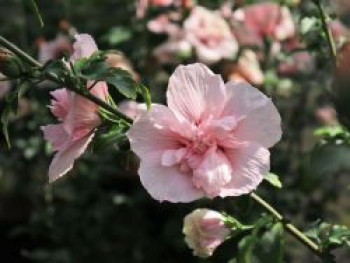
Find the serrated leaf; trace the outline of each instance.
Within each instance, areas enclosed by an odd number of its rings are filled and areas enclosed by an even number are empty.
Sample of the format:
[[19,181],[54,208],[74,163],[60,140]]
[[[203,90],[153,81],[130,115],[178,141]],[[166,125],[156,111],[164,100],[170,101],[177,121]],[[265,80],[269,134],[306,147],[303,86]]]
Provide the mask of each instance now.
[[282,184],[278,176],[279,175],[277,175],[273,173],[269,173],[263,178],[267,181],[273,186],[280,189],[282,188]]

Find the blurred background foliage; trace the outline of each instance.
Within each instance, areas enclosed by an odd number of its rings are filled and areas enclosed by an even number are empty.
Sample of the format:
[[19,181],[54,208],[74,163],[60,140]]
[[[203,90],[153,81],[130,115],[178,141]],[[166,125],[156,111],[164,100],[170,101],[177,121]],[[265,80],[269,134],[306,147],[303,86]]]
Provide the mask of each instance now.
[[[43,140],[39,127],[53,121],[46,106],[50,99],[46,87],[31,86],[21,101],[19,116],[13,116],[9,128],[13,147],[8,150],[4,137],[0,137],[0,240],[1,262],[44,262],[57,263],[84,262],[229,262],[237,253],[237,238],[226,243],[209,259],[204,261],[194,257],[183,241],[182,230],[182,218],[196,207],[205,206],[231,213],[244,222],[251,222],[262,211],[246,197],[181,204],[159,203],[151,198],[141,186],[137,174],[137,160],[129,151],[120,152],[111,147],[95,154],[87,153],[79,160],[71,174],[48,186],[47,171],[51,156],[50,150]],[[349,174],[350,147],[345,132],[332,133],[333,129],[322,128],[326,122],[316,113],[323,108],[332,104],[327,92],[331,81],[331,67],[322,36],[308,35],[307,43],[316,57],[314,69],[295,76],[280,77],[272,64],[263,70],[266,78],[262,90],[273,98],[282,115],[284,135],[282,140],[272,151],[272,171],[280,176],[284,188],[277,190],[264,182],[258,191],[303,229],[308,229],[308,224],[319,219],[338,224],[350,225]],[[163,102],[168,78],[176,65],[160,65],[151,55],[151,50],[164,40],[164,36],[152,34],[146,30],[146,19],[136,19],[134,2],[129,0],[65,0],[37,1],[46,26],[41,28],[27,0],[0,0],[0,33],[34,56],[38,56],[38,45],[44,40],[49,41],[55,38],[58,32],[74,26],[78,32],[85,32],[94,36],[102,50],[111,49],[121,50],[131,62],[141,80],[151,88],[153,101]],[[288,236],[285,241],[285,253],[275,262],[319,262],[307,250]],[[260,238],[262,248],[256,248],[260,259],[245,262],[268,262],[273,253],[281,253],[282,247],[272,243],[273,237],[280,234],[281,229],[277,225]],[[303,1],[291,8],[298,24],[303,17],[316,15],[312,1]],[[350,256],[344,249],[336,252],[339,262],[349,262]],[[225,1],[209,1],[197,1],[203,5],[215,8]],[[341,14],[344,24],[349,23],[349,15]],[[155,9],[146,14],[152,16],[160,11]],[[334,15],[336,10],[328,5],[328,10]],[[294,1],[275,1],[289,4]],[[249,0],[243,4],[257,2]],[[0,111],[4,104],[0,100]],[[221,68],[214,66],[217,73]]]

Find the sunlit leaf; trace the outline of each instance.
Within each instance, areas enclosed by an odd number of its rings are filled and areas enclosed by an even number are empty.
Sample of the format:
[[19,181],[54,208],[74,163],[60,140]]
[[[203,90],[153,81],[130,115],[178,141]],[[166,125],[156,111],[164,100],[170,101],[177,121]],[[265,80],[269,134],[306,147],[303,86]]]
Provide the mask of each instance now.
[[280,189],[281,187],[282,189],[282,184],[278,176],[279,175],[277,175],[273,173],[269,173],[263,178],[267,181],[273,186]]

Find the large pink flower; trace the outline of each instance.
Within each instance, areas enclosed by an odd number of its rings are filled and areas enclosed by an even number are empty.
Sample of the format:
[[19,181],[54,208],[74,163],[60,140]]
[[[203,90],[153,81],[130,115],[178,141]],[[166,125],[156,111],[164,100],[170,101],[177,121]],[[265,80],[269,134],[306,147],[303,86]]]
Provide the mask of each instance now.
[[141,159],[139,171],[141,182],[154,199],[174,202],[189,202],[205,196],[212,198],[218,196],[236,196],[248,193],[255,189],[269,170],[269,148],[279,140],[281,135],[280,116],[270,99],[247,83],[243,82],[237,83],[232,81],[224,84],[220,76],[214,74],[205,66],[201,64],[194,64],[186,66],[179,66],[170,78],[167,95],[168,107],[154,104],[151,111],[141,114],[127,134],[133,150]]
[[184,28],[187,40],[194,46],[198,57],[201,62],[208,63],[214,63],[224,58],[234,58],[238,50],[238,44],[228,24],[219,13],[207,9],[203,7],[198,6],[193,8],[189,17],[184,21]]
[[[59,124],[52,124],[42,127],[45,139],[51,143],[53,149],[56,153],[49,168],[49,177],[50,183],[69,171],[73,166],[74,161],[83,154],[94,135],[94,130],[100,123],[100,119],[98,113],[98,106],[94,103],[64,88],[50,92],[53,97],[50,108],[52,113],[60,122]],[[70,60],[74,63],[76,59],[84,57],[89,57],[93,52],[97,50],[97,46],[91,36],[83,34],[76,36],[76,41],[74,44],[74,52]],[[105,82],[100,82],[92,88],[90,92],[101,99],[106,100],[108,89]]]

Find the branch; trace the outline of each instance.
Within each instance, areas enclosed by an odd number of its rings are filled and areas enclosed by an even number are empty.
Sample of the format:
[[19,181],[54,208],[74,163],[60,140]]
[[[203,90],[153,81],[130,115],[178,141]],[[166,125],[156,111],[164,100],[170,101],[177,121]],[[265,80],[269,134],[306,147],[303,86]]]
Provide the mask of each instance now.
[[[72,85],[66,86],[66,88],[86,98],[95,103],[99,106],[112,113],[117,117],[122,119],[129,123],[133,123],[133,120],[104,101],[97,97],[93,95],[87,90],[78,89],[78,88]],[[44,66],[36,60],[20,49],[14,44],[10,42],[0,35],[0,44],[15,54],[21,59],[25,62],[34,67],[42,68]],[[48,73],[47,76],[48,79],[60,85],[65,85],[56,75],[52,73]]]
[[288,222],[287,221],[283,216],[267,202],[255,193],[251,193],[250,195],[252,199],[253,199],[261,206],[267,211],[273,215],[277,220],[281,222],[286,230],[297,239],[309,248],[312,252],[316,254],[317,256],[322,257],[322,252],[319,246],[315,243],[298,229],[292,224]]
[[319,11],[322,24],[322,27],[326,35],[327,40],[329,47],[329,51],[330,55],[335,65],[336,61],[337,53],[335,42],[328,25],[329,18],[321,2],[321,0],[313,0]]

